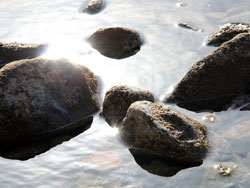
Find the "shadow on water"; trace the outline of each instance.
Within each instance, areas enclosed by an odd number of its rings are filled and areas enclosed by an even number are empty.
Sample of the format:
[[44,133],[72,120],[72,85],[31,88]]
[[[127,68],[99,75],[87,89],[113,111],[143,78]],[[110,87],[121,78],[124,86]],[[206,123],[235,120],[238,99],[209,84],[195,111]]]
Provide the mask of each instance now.
[[202,165],[198,163],[186,164],[182,164],[176,161],[170,160],[163,157],[155,154],[151,152],[139,149],[130,148],[129,150],[138,165],[142,168],[150,173],[157,175],[166,177],[170,177],[175,175],[181,170],[193,167],[199,166]]
[[63,127],[49,131],[31,135],[32,136],[28,135],[24,139],[22,135],[20,138],[21,138],[19,143],[17,144],[4,144],[0,145],[0,156],[4,158],[10,159],[23,160],[27,160],[41,154],[62,143],[65,141],[68,141],[78,135],[90,128],[93,120],[93,117],[88,117]]

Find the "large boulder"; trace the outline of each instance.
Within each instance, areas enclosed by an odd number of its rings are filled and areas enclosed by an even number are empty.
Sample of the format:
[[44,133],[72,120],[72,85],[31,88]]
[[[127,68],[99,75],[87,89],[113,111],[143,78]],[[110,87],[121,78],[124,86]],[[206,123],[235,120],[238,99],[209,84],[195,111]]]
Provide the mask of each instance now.
[[183,114],[175,110],[169,106],[163,107],[148,101],[137,101],[130,106],[119,130],[122,141],[123,139],[131,148],[137,148],[153,152],[155,154],[163,157],[183,164],[188,163],[200,164],[208,151],[209,144],[206,138],[207,130],[205,126]]
[[125,116],[126,116],[127,110],[132,103],[138,101],[146,100],[149,101],[154,102],[154,96],[148,91],[133,87],[122,85],[118,85],[120,86],[115,86],[110,89],[106,92],[103,104],[102,112],[101,113],[102,115],[110,126],[119,127]]
[[241,33],[246,33],[250,32],[250,24],[242,23],[229,23],[231,24],[226,24],[220,27],[218,31],[217,31],[209,37],[207,41],[207,45],[214,46],[219,46],[225,42],[230,40],[236,36],[237,35]]
[[137,53],[140,49],[141,43],[141,39],[139,34],[137,31],[121,27],[109,27],[107,28],[102,28],[93,33],[92,35],[87,38],[87,40],[91,45],[94,48],[104,55],[104,56],[116,59],[120,59],[128,57],[133,55]]
[[217,111],[225,110],[230,103],[238,96],[249,93],[250,89],[250,76],[249,78],[250,70],[250,33],[243,33],[238,35],[231,40],[223,44],[216,50],[193,65],[189,71],[179,83],[170,96],[165,100],[168,102],[176,102],[181,107],[194,111],[210,110]]
[[14,43],[1,43],[0,41],[0,67],[3,67],[4,65],[13,61],[24,59],[28,59],[40,56],[48,47],[48,45],[44,44],[31,44],[33,45]]
[[43,139],[47,137],[56,136],[75,128],[79,126],[88,126],[92,120],[91,116],[99,110],[99,106],[96,94],[97,86],[98,82],[93,73],[87,68],[81,65],[74,64],[64,59],[58,60],[48,60],[40,58],[35,58],[28,60],[21,60],[8,64],[0,70],[0,144],[2,147],[26,143],[35,140]]
[[88,3],[86,7],[85,6],[83,12],[85,12],[91,14],[95,14],[97,13],[102,9],[103,5],[103,0],[90,0],[90,2]]

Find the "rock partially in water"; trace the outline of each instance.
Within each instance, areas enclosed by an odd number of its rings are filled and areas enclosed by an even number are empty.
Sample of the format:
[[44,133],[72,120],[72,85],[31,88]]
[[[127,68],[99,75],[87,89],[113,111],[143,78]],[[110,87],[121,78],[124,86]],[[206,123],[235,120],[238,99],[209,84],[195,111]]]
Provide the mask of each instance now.
[[[28,60],[22,60],[10,63],[0,70],[0,144],[2,148],[24,144],[51,137],[60,135],[78,126],[79,122],[91,116],[99,110],[99,105],[96,94],[98,81],[92,72],[87,68],[81,65],[74,64],[64,59],[56,60],[48,60],[40,58],[36,58]],[[89,125],[89,119],[86,124]],[[81,126],[85,126],[83,123]]]
[[181,164],[171,160],[164,158],[163,156],[157,155],[149,151],[138,149],[130,148],[129,150],[130,152],[133,156],[137,164],[150,173],[155,174],[160,176],[169,177],[176,175],[178,172],[184,169],[196,166],[198,165],[193,165]]
[[215,46],[217,47],[224,43],[225,42],[230,40],[236,36],[237,35],[241,33],[246,33],[250,32],[250,24],[242,23],[229,23],[231,24],[226,24],[220,27],[218,31],[217,31],[209,37],[207,41],[207,45]]
[[141,39],[139,34],[137,31],[121,27],[110,27],[106,28],[102,28],[98,30],[86,39],[91,45],[91,46],[97,50],[102,54],[107,57],[111,58],[118,59],[126,58],[135,54],[140,50],[141,42],[142,44]]
[[235,110],[238,109],[241,111],[243,111],[250,110],[250,94],[244,94],[242,95],[241,95],[234,99],[231,103],[231,104],[228,105],[228,108]]
[[119,86],[115,86],[108,90],[106,93],[103,104],[102,114],[106,121],[110,126],[115,126],[119,127],[125,116],[126,116],[127,110],[132,103],[138,101],[146,100],[149,101],[154,102],[154,99],[153,94],[146,90],[139,89],[134,87],[124,86],[126,85],[121,85]]
[[208,151],[209,144],[206,138],[207,130],[205,126],[183,114],[173,109],[169,106],[163,107],[148,101],[137,101],[130,106],[119,130],[121,138],[130,146],[133,148],[137,148],[150,151],[155,154],[177,161],[180,163],[193,163],[200,164]]
[[201,29],[198,29],[186,23],[179,23],[178,26],[183,28],[195,31],[203,32],[202,31]]
[[40,56],[48,47],[48,45],[44,44],[35,44],[29,45],[25,44],[13,43],[1,43],[0,41],[0,67],[2,67],[8,63],[12,62],[13,61],[24,59],[29,59]]
[[100,12],[103,7],[103,0],[91,0],[88,4],[84,9],[83,12],[85,12],[91,14],[95,14],[99,12]]
[[250,33],[242,33],[222,45],[216,50],[193,65],[189,71],[179,83],[171,95],[171,96],[166,99],[167,102],[176,102],[178,106],[194,111],[210,110],[217,111],[225,110],[234,99],[239,96],[250,91],[249,82],[250,84],[250,65],[249,61],[250,57]]

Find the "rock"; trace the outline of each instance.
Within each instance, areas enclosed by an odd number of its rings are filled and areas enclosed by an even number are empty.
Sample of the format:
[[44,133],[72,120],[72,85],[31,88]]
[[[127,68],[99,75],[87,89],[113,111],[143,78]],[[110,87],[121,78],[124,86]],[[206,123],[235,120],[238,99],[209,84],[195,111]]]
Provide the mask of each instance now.
[[88,4],[84,9],[83,12],[86,12],[90,14],[95,14],[99,12],[102,8],[103,6],[103,0],[91,0]]
[[216,46],[218,47],[219,46],[225,42],[230,40],[236,36],[237,35],[241,33],[246,33],[250,31],[250,24],[240,23],[229,23],[231,24],[226,24],[220,27],[218,31],[217,31],[209,37],[207,41],[207,45]]
[[0,41],[0,67],[2,67],[8,63],[12,62],[13,61],[24,59],[28,59],[40,56],[48,47],[46,44],[35,44],[31,45],[14,43],[1,43]]
[[[96,94],[97,86],[98,82],[93,73],[87,68],[81,65],[74,64],[64,59],[58,60],[48,60],[40,58],[36,58],[28,60],[22,60],[11,63],[0,69],[0,134],[1,132],[0,143],[1,147],[7,147],[14,145],[28,143],[54,136],[57,136],[74,128],[78,127],[79,122],[91,116],[99,110],[99,106]],[[90,124],[88,119],[87,124]],[[86,126],[82,124],[80,126]]]
[[183,28],[195,31],[198,31],[202,32],[202,30],[195,28],[190,25],[186,23],[179,23],[178,26]]
[[250,110],[250,95],[248,94],[244,94],[242,95],[241,95],[235,98],[231,103],[232,104],[229,104],[227,108],[234,109],[232,110],[240,109],[238,110],[243,111]]
[[97,50],[103,55],[110,58],[119,59],[125,58],[131,56],[135,54],[140,50],[141,40],[139,33],[137,31],[125,28],[119,27],[110,27],[106,28],[103,28],[98,30],[86,39],[91,45],[91,46]]
[[132,103],[138,101],[147,100],[153,102],[154,102],[154,98],[153,95],[149,91],[123,85],[119,85],[121,86],[115,86],[108,90],[106,93],[103,104],[103,108],[101,113],[102,115],[110,126],[115,126],[119,127],[124,117],[126,116],[127,110]]
[[123,140],[131,147],[150,151],[157,155],[159,155],[169,159],[177,161],[184,164],[189,163],[200,164],[208,151],[209,145],[208,141],[206,139],[207,130],[205,126],[183,114],[173,109],[169,106],[163,107],[148,101],[137,101],[130,106],[119,130],[122,141]]
[[188,165],[180,164],[176,162],[170,160],[158,155],[155,155],[154,153],[147,151],[139,149],[130,148],[129,150],[130,152],[133,156],[137,164],[150,173],[155,174],[159,176],[170,177],[175,175],[180,171],[184,169],[196,166],[198,165]]
[[250,33],[242,33],[222,45],[216,50],[193,65],[189,71],[179,83],[171,95],[171,96],[166,99],[167,102],[176,102],[178,106],[194,111],[210,110],[217,111],[226,110],[228,105],[237,97],[250,91],[249,82],[250,84],[250,65],[249,61],[250,55]]

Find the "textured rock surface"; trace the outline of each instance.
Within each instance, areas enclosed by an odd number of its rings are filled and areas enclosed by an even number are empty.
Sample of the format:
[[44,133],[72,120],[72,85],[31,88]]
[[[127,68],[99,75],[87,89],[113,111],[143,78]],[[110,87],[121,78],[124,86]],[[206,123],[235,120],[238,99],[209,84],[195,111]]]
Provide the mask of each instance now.
[[250,33],[242,33],[222,45],[216,50],[193,65],[189,71],[179,83],[171,95],[166,101],[169,102],[176,102],[181,107],[194,111],[208,110],[219,111],[224,110],[237,96],[244,94],[249,93],[250,89],[250,76],[249,78],[250,70]]
[[74,64],[65,60],[49,60],[38,58],[28,60],[22,60],[10,63],[0,70],[0,134],[1,132],[0,143],[3,146],[7,146],[32,140],[40,139],[46,137],[57,135],[74,127],[81,120],[91,115],[99,110],[99,106],[96,95],[97,81],[92,72],[84,66]]
[[90,14],[95,14],[99,12],[102,8],[103,6],[103,0],[91,0],[88,4],[84,9],[83,12],[86,12]]
[[219,46],[225,42],[230,40],[236,36],[237,35],[241,33],[245,33],[250,32],[250,24],[238,23],[234,23],[230,24],[226,24],[220,27],[218,31],[216,31],[213,35],[209,37],[207,41],[207,45],[215,46]]
[[206,135],[207,131],[205,126],[170,107],[163,107],[147,101],[137,101],[130,106],[119,130],[121,138],[130,146],[134,148],[138,148],[150,151],[158,155],[183,163],[201,163],[203,158],[204,158],[209,147],[209,143],[206,139]]
[[4,65],[13,61],[24,59],[28,59],[36,57],[40,55],[46,50],[48,46],[46,44],[34,45],[36,44],[30,45],[14,43],[1,43],[0,41],[0,67],[4,66]]
[[152,94],[149,91],[123,85],[119,85],[121,86],[115,86],[108,90],[106,93],[103,104],[102,114],[108,124],[112,126],[119,126],[125,116],[126,116],[127,110],[132,103],[138,101],[146,100],[154,102],[154,98]]
[[91,45],[91,46],[97,50],[102,54],[107,57],[118,59],[126,58],[135,54],[140,50],[141,40],[139,33],[137,31],[125,28],[119,27],[110,27],[106,28],[103,28],[98,30],[86,39]]

